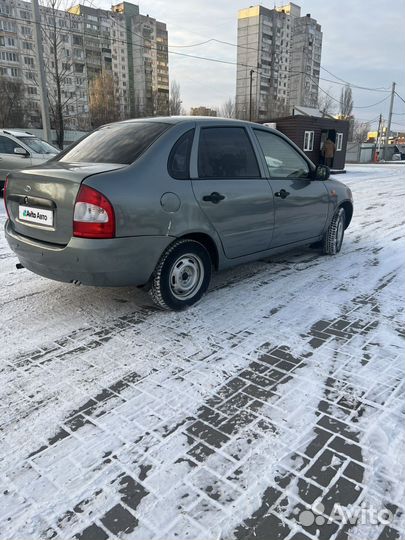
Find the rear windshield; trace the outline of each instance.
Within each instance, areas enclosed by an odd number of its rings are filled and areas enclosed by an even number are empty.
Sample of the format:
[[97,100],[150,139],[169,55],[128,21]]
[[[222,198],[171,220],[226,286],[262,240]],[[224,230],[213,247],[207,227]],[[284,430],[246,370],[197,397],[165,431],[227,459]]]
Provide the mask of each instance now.
[[171,126],[168,124],[153,122],[136,122],[132,123],[113,124],[102,128],[96,131],[91,133],[57,158],[58,161],[65,162],[113,163],[122,164],[129,164],[133,162],[165,131]]

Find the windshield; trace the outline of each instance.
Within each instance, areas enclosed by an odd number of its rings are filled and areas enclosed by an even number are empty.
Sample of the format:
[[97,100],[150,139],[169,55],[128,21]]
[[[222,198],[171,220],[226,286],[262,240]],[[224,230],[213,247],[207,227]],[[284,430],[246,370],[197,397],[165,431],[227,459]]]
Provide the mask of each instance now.
[[17,138],[30,148],[30,149],[36,153],[43,154],[58,154],[59,150],[53,146],[46,142],[38,138],[34,137],[24,137],[19,136]]
[[171,126],[168,124],[153,122],[136,122],[130,123],[113,124],[102,128],[90,134],[60,156],[57,160],[63,162],[74,162],[129,164],[133,162],[165,131]]

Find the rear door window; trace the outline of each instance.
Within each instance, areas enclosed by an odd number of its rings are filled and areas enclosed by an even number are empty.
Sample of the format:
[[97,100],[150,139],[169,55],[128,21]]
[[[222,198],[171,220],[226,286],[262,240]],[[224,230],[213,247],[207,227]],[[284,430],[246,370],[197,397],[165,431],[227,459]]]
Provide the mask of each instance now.
[[5,154],[14,154],[14,149],[17,148],[23,148],[11,139],[7,137],[3,136],[0,136],[0,153]]
[[114,124],[102,128],[90,134],[72,147],[64,152],[56,158],[56,161],[78,163],[76,162],[129,164],[133,162],[164,132],[172,125],[158,122],[127,122],[129,123]]
[[231,179],[242,178],[260,178],[260,172],[254,151],[246,131],[243,127],[213,127],[211,128],[202,128],[200,132],[198,159],[198,170],[199,178]]

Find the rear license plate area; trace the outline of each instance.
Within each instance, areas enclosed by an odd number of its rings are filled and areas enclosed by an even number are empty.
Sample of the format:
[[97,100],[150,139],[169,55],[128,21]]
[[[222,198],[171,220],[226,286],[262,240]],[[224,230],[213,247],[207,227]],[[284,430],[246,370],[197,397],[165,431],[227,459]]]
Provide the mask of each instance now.
[[19,205],[19,221],[23,223],[30,223],[39,225],[47,227],[53,227],[54,221],[54,217],[53,210],[51,210],[29,206]]

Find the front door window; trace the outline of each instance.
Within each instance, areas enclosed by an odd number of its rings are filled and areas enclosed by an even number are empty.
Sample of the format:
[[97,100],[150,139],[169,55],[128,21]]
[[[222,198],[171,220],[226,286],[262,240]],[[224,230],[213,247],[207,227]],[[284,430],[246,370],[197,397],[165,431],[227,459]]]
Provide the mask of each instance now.
[[256,136],[263,151],[269,172],[270,178],[308,178],[310,172],[308,163],[305,160],[292,146],[276,134],[256,129],[254,129]]

